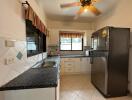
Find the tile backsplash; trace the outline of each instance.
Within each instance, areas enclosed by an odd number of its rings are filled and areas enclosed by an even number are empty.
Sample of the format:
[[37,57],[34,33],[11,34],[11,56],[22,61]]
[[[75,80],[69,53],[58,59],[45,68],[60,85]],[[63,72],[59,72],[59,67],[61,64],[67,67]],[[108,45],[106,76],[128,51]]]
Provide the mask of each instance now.
[[55,45],[52,45],[48,46],[48,55],[50,56],[55,55],[59,55],[60,54],[59,47],[60,46]]
[[74,55],[78,54],[76,55],[81,54],[85,54],[85,51],[90,49],[90,46],[84,46],[83,49],[83,51],[60,51],[60,55],[71,55],[76,54]]
[[26,45],[26,41],[12,40],[14,41],[14,45],[13,47],[9,47],[5,45],[6,42],[5,41],[9,40],[10,42],[10,39],[8,39],[0,37],[0,86],[1,86],[8,82],[22,73],[33,66],[37,62],[42,60],[42,57],[45,58],[47,57],[47,53],[43,53],[43,57],[42,54],[40,54],[27,58],[27,52]]

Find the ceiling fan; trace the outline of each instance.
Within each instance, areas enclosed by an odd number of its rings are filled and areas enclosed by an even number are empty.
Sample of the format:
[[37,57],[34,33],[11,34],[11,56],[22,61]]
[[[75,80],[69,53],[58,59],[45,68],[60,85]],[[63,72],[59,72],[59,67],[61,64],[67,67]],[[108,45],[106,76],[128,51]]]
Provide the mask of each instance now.
[[88,10],[95,14],[97,16],[101,14],[101,12],[93,5],[96,1],[97,2],[101,0],[80,0],[80,2],[67,3],[63,4],[60,5],[61,8],[66,8],[70,7],[81,6],[79,10],[76,14],[78,14],[73,18],[76,19],[82,14],[82,13],[87,11]]

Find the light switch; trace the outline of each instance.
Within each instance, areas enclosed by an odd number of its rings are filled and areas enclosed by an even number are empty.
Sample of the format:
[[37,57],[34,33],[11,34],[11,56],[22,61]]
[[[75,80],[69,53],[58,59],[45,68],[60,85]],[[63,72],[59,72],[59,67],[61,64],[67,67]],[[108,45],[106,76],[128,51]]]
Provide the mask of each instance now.
[[8,57],[10,58],[5,58],[5,65],[13,64],[15,61],[16,60],[12,57]]
[[14,47],[15,45],[15,41],[11,40],[6,40],[5,42],[5,46],[8,47]]

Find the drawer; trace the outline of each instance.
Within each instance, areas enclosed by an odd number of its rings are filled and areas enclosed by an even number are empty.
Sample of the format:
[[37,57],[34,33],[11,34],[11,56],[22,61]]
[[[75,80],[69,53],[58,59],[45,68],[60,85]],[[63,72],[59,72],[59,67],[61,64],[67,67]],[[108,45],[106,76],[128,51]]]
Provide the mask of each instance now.
[[75,63],[76,62],[80,62],[82,58],[74,58]]
[[74,59],[72,58],[63,58],[63,61],[74,61]]
[[73,67],[74,65],[74,63],[72,62],[65,62],[64,65],[64,67]]
[[71,67],[65,67],[64,70],[64,72],[69,73],[74,72],[74,69]]
[[75,61],[73,62],[77,61],[80,61],[81,58],[63,58],[63,61]]

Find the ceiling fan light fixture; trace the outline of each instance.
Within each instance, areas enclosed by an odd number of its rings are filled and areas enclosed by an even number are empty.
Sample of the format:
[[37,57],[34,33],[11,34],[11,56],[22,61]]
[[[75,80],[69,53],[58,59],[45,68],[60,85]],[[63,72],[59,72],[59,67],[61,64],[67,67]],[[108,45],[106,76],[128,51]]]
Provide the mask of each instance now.
[[85,14],[88,10],[86,7],[84,10]]
[[97,9],[95,5],[94,7],[94,2],[101,1],[99,0],[80,0],[80,2],[76,2],[61,4],[60,7],[63,8],[73,7],[80,6],[80,8],[76,13],[76,17],[75,15],[74,20],[76,20],[82,13],[86,13],[88,11],[92,12],[95,16],[97,16],[101,14],[100,10]]
[[87,6],[91,4],[92,4],[92,0],[80,0],[81,4],[82,7]]

